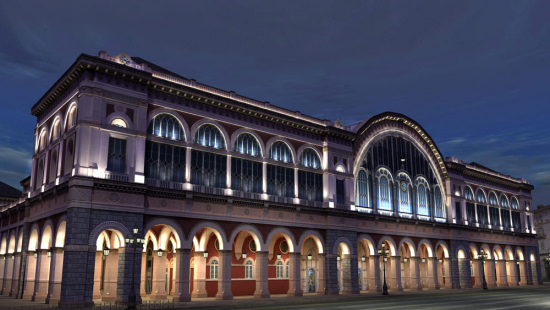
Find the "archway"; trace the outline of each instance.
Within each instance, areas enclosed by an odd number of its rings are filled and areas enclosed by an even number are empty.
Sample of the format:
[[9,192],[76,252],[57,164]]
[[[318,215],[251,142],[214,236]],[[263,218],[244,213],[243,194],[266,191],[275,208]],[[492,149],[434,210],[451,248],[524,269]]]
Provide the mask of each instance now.
[[476,247],[472,245],[469,248],[470,270],[471,279],[471,283],[473,287],[482,287],[483,279],[482,280],[481,262],[478,258],[478,252]]
[[518,276],[518,280],[519,284],[523,285],[527,285],[526,267],[526,263],[523,252],[520,248],[517,248],[516,251],[517,258],[516,265],[516,271]]
[[339,242],[337,241],[336,255],[337,275],[337,288],[339,293],[348,294],[354,292],[352,280],[353,278],[352,273],[351,258],[352,254],[350,246],[348,242],[344,241]]
[[260,233],[255,227],[248,225],[242,225],[233,231],[230,241],[232,244],[233,255],[231,255],[232,267],[232,274],[237,278],[241,279],[238,286],[232,286],[231,291],[234,296],[252,295],[257,298],[266,298],[270,297],[268,282],[268,270],[269,252],[264,244]]
[[447,246],[443,242],[436,244],[437,273],[438,275],[438,282],[440,287],[452,288],[451,271],[450,267],[451,263]]
[[493,248],[494,266],[495,281],[497,286],[508,286],[508,280],[505,255],[503,253],[500,247],[498,246],[494,246]]
[[519,285],[518,278],[517,265],[517,261],[512,250],[508,245],[505,249],[505,257],[506,263],[505,265],[508,284],[512,286],[516,286]]
[[290,296],[302,296],[302,290],[300,284],[300,253],[296,252],[294,239],[292,234],[288,231],[284,229],[274,229],[268,236],[267,241],[269,242],[268,249],[269,253],[268,258],[268,277],[269,279],[268,286],[270,294],[286,294]]
[[46,303],[51,304],[55,304],[60,301],[62,274],[64,255],[63,249],[65,240],[66,228],[66,222],[63,218],[59,223],[56,232],[54,246],[51,250],[51,269],[50,273],[49,282],[48,296],[46,299]]
[[34,293],[36,276],[36,270],[38,254],[39,248],[38,249],[39,237],[39,228],[36,224],[31,228],[31,232],[29,238],[29,242],[28,249],[29,253],[27,257],[27,264],[25,274],[26,275],[25,286],[22,298],[27,299],[31,299]]
[[44,227],[42,231],[40,242],[40,250],[37,250],[36,264],[35,283],[34,292],[32,298],[33,301],[45,302],[48,292],[48,288],[50,272],[51,258],[51,250],[53,241],[53,231],[51,222],[47,223]]
[[119,286],[122,286],[122,279],[119,279],[118,272],[119,263],[123,262],[124,255],[119,255],[124,253],[125,242],[123,234],[119,230],[113,229],[107,229],[100,232],[95,243],[96,247],[94,271],[93,299],[99,299],[104,302],[111,302],[120,301],[120,296],[118,292]]
[[438,262],[433,252],[431,244],[427,241],[421,241],[418,248],[420,264],[420,275],[421,283],[423,288],[440,289],[439,283],[437,266]]
[[374,260],[374,247],[372,239],[368,237],[360,237],[358,241],[357,253],[358,259],[358,283],[360,291],[375,290],[375,292],[380,285],[375,281]]
[[310,293],[325,294],[325,280],[324,276],[325,272],[325,255],[322,240],[317,234],[309,233],[302,236],[301,249],[301,286],[303,293]]
[[410,288],[419,290],[422,289],[419,280],[419,261],[415,254],[415,249],[412,241],[408,240],[403,240],[400,247],[401,267],[401,276],[404,289],[405,288]]

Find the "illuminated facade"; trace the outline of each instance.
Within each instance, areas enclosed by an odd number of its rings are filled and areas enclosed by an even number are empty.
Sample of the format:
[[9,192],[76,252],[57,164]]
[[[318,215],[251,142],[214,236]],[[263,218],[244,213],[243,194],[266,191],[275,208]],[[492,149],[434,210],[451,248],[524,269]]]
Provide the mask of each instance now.
[[[385,263],[389,290],[476,287],[481,284],[482,265],[490,287],[540,283],[540,264],[531,206],[531,186],[527,181],[505,176],[474,163],[467,164],[453,158],[444,159],[431,137],[412,119],[397,113],[384,113],[345,127],[338,121],[321,120],[186,79],[139,58],[100,52],[98,57],[82,55],[31,109],[37,118],[36,139],[28,198],[1,210],[1,262],[2,294],[65,305],[91,304],[94,300],[127,302],[133,278],[139,299],[171,299],[183,301],[210,296],[226,299],[244,295],[266,298],[273,294],[334,294],[381,290],[381,269]],[[146,240],[143,248],[135,252],[128,242],[132,237]],[[386,263],[377,253],[382,244],[390,252]],[[482,249],[490,255],[484,265],[476,256]]]

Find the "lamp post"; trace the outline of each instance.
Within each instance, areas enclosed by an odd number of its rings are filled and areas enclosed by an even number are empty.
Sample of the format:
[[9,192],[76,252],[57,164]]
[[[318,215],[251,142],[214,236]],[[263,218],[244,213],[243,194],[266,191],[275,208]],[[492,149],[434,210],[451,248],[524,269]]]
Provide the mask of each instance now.
[[483,285],[483,289],[485,290],[489,289],[487,287],[487,283],[485,277],[484,267],[486,259],[487,259],[488,255],[482,248],[480,251],[480,254],[478,254],[478,260],[479,258],[482,262],[482,271]]
[[130,293],[128,299],[128,309],[136,309],[136,304],[135,281],[135,257],[136,249],[141,248],[145,242],[145,240],[137,237],[138,232],[138,228],[133,228],[133,234],[132,238],[125,238],[126,243],[130,245],[133,250],[132,259],[132,277],[131,288]]
[[389,254],[389,250],[385,248],[386,246],[384,242],[383,244],[382,242],[381,247],[378,251],[378,253],[383,259],[383,281],[384,279],[383,288],[383,295],[388,295],[387,285],[386,280],[386,267],[387,255]]

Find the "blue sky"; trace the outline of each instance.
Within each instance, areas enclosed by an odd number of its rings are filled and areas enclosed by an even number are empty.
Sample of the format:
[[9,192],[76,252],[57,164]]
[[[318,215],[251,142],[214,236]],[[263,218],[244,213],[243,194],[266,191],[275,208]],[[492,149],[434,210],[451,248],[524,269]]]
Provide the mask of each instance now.
[[505,174],[529,180],[535,187],[533,204],[550,204],[550,28],[550,1],[500,1],[299,1],[277,2],[242,1],[180,1],[142,2],[130,1],[48,2],[42,1],[0,2],[0,87],[4,117],[0,123],[0,180],[17,187],[20,180],[30,174],[35,118],[30,115],[30,108],[73,62],[80,53],[95,55],[102,49],[113,55],[124,52],[144,58],[188,78],[324,119],[341,119],[346,125],[385,111],[401,112],[419,122],[433,138],[444,156],[455,156],[466,162],[474,161]]

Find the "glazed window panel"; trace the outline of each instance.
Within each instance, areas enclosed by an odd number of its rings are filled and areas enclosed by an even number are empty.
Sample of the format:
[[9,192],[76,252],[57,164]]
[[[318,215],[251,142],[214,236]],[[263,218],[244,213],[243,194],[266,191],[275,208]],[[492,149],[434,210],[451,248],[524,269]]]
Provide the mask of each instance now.
[[445,216],[445,212],[444,203],[441,191],[439,187],[435,187],[434,192],[434,207],[435,211],[434,216],[440,218],[444,218]]
[[321,162],[317,152],[310,148],[306,148],[302,153],[300,157],[300,164],[304,166],[316,169],[319,169],[321,166]]
[[109,140],[108,156],[107,171],[118,173],[126,173],[126,140],[110,137]]
[[501,195],[500,200],[500,205],[505,208],[508,208],[509,207],[509,203],[508,199],[505,195]]
[[477,207],[478,222],[481,224],[486,225],[488,224],[487,211],[487,206],[478,204]]
[[252,279],[253,277],[253,272],[252,274],[253,269],[253,265],[251,261],[250,260],[245,263],[245,278],[248,279]]
[[234,150],[239,153],[248,155],[253,156],[261,156],[261,149],[258,142],[255,137],[248,133],[244,133],[239,135],[235,142],[234,146]]
[[387,177],[385,176],[381,176],[379,180],[379,197],[378,201],[379,205],[379,209],[386,210],[392,210],[391,195],[391,191],[389,181]]
[[191,184],[202,185],[210,187],[226,188],[226,173],[227,163],[226,156],[194,150],[191,151]]
[[225,149],[226,147],[225,140],[222,133],[219,128],[211,124],[206,124],[199,127],[194,137],[193,142],[201,145],[215,148],[220,149]]
[[467,221],[471,224],[475,223],[476,221],[475,205],[472,203],[466,203],[467,219]]
[[212,261],[210,264],[210,279],[218,279],[218,269],[219,265],[217,260],[212,260]]
[[231,168],[232,172],[231,177],[232,178],[231,185],[232,189],[247,192],[262,193],[262,182],[263,174],[262,163],[260,162],[251,161],[238,158],[232,157],[232,161]]
[[269,157],[274,160],[276,161],[280,161],[285,163],[289,163],[293,162],[292,153],[288,145],[285,143],[281,141],[277,141],[272,144],[272,145],[269,151]]
[[520,213],[515,211],[512,211],[512,220],[513,228],[517,231],[521,231],[521,224]]
[[404,173],[399,173],[397,177],[399,181],[398,185],[399,189],[398,192],[398,196],[399,212],[406,213],[412,213],[412,198],[411,183],[409,177]]
[[474,200],[474,196],[472,191],[470,187],[465,187],[464,194],[465,198],[469,200]]
[[178,120],[174,116],[167,114],[159,114],[151,120],[150,125],[149,123],[148,133],[160,137],[162,137],[174,140],[185,140],[185,135],[182,127]]
[[270,195],[285,197],[295,197],[295,191],[294,186],[295,182],[294,177],[294,169],[273,165],[267,164],[267,193]]
[[421,215],[428,216],[430,215],[429,211],[428,202],[428,194],[426,186],[424,184],[420,184],[418,185],[417,194],[417,198],[418,196],[417,203],[417,214]]
[[322,178],[322,174],[315,173],[298,170],[298,174],[299,194],[299,198],[302,199],[314,201],[322,201],[322,193],[323,189]]
[[492,191],[489,195],[489,203],[493,205],[498,205],[498,202],[496,194],[493,192]]
[[511,208],[514,209],[519,209],[519,205],[518,201],[514,196],[511,201]]
[[370,207],[369,199],[370,195],[370,185],[368,179],[368,175],[366,171],[364,170],[360,170],[357,176],[356,183],[356,197],[355,201],[357,206],[366,207]]
[[503,210],[505,209],[501,210],[502,224],[503,227],[507,229],[511,228],[510,215],[510,211],[508,210]]
[[345,202],[345,180],[336,180],[336,202],[339,204],[344,204]]
[[485,193],[480,189],[478,189],[476,193],[476,198],[477,202],[484,203],[486,203],[487,200],[486,199]]
[[490,216],[490,220],[491,224],[493,227],[497,227],[501,225],[500,221],[499,210],[499,209],[495,207],[491,207],[489,208]]
[[186,149],[181,147],[172,146],[155,142],[147,141],[146,144],[146,152],[145,175],[146,178],[155,179],[166,181],[185,182],[185,165]]
[[279,260],[276,264],[276,278],[283,278],[283,263],[280,261]]

